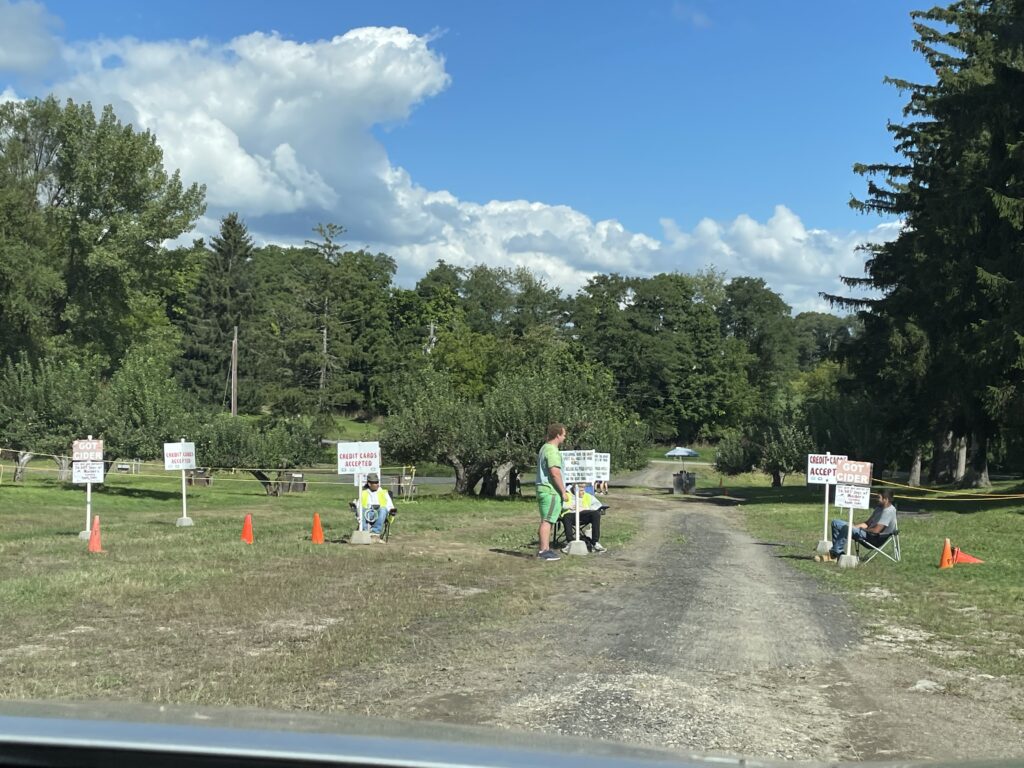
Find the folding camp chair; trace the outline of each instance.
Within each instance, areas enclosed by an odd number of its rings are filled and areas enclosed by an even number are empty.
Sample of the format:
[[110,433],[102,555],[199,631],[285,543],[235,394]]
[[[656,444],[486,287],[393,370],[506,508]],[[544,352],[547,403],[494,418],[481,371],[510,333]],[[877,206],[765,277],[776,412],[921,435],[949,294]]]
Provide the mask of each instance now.
[[897,563],[901,561],[901,549],[899,539],[899,532],[897,528],[892,533],[885,535],[868,533],[865,540],[854,539],[858,558],[861,554],[861,546],[869,552],[866,557],[861,558],[861,563],[867,563],[876,556],[880,554],[892,561]]
[[[574,524],[574,512],[569,508],[565,508],[558,521],[552,525],[551,539],[550,544],[551,549],[559,548],[568,544],[570,540],[570,529]],[[580,512],[599,511],[602,515],[610,508],[609,505],[601,504],[598,508],[591,510],[583,510]],[[582,541],[583,535],[583,529],[589,529],[589,524],[585,523],[581,525],[581,531],[580,535]]]

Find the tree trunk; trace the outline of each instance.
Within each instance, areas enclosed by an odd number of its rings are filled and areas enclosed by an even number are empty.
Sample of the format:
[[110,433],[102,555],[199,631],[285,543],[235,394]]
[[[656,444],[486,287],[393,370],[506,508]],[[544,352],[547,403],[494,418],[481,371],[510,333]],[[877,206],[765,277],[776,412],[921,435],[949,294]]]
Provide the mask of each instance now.
[[965,478],[965,485],[976,488],[991,488],[991,482],[989,478],[987,459],[987,435],[977,432],[972,435],[970,467]]
[[18,450],[17,463],[13,480],[16,482],[23,482],[27,465],[34,456],[31,452]]
[[280,496],[280,483],[270,478],[266,473],[261,470],[248,470],[263,486],[267,496]]
[[933,442],[933,450],[929,480],[933,484],[948,479],[951,469],[950,453],[952,449],[952,432],[938,433]]
[[492,498],[496,495],[498,483],[498,477],[493,468],[488,468],[484,473],[482,479],[480,493],[482,497]]
[[466,494],[471,495],[475,494],[477,484],[484,480],[487,474],[490,470],[490,466],[478,465],[474,465],[467,470],[466,489]]
[[511,478],[513,473],[514,466],[513,462],[505,462],[497,466],[494,471],[496,479],[495,495],[501,497],[510,497],[513,493]]
[[772,486],[770,487],[777,488],[782,487],[783,483],[781,474],[779,470],[771,470],[772,482]]
[[67,456],[58,456],[54,458],[58,468],[58,473],[57,477],[58,481],[65,482],[71,480],[71,458]]
[[452,467],[455,472],[455,486],[454,491],[459,494],[467,494],[467,474],[466,469],[462,462],[458,460],[455,456],[447,455],[447,463]]
[[909,486],[916,487],[920,486],[921,482],[922,458],[922,450],[919,445],[914,452],[907,483]]
[[966,474],[967,454],[967,439],[965,435],[959,437],[956,442],[954,451],[956,463],[953,478],[954,483],[959,485],[963,483]]

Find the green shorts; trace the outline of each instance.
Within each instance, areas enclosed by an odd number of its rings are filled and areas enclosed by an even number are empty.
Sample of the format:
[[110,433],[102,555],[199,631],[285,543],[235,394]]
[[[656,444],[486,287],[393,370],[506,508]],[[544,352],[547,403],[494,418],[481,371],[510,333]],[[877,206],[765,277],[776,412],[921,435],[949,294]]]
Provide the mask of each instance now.
[[536,493],[541,520],[551,523],[556,523],[561,514],[562,509],[561,496],[555,491],[546,486],[537,485]]

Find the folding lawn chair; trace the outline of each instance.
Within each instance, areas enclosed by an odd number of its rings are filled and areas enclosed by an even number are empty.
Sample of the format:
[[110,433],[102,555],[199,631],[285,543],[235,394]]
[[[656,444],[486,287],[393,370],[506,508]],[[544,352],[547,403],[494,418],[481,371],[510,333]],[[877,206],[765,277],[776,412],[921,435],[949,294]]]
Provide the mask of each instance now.
[[[566,545],[572,540],[570,537],[570,530],[575,524],[575,515],[571,508],[564,508],[561,517],[552,526],[550,548],[555,549]],[[581,510],[581,512],[599,511],[603,515],[610,507],[605,504],[600,504],[600,506],[589,510]],[[581,526],[580,536],[582,541],[584,529],[588,531],[589,536],[590,525],[584,522]]]
[[901,550],[898,529],[894,529],[891,534],[867,534],[867,540],[854,540],[858,557],[861,553],[861,546],[869,552],[866,557],[861,558],[861,563],[867,563],[877,555],[881,555],[896,563],[901,562]]

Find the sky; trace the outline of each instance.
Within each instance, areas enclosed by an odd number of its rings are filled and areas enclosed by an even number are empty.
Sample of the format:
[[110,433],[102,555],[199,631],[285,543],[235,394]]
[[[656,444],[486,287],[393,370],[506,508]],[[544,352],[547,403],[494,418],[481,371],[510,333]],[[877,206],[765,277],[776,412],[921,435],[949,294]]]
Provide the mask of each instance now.
[[596,274],[640,275],[716,269],[727,277],[760,276],[797,311],[828,310],[819,292],[850,295],[839,275],[863,276],[864,256],[857,245],[895,237],[900,222],[855,213],[847,203],[866,188],[851,165],[893,159],[887,121],[899,121],[904,100],[884,76],[929,83],[931,73],[914,49],[910,11],[931,5],[901,0],[646,0],[642,2],[569,1],[371,0],[266,2],[229,0],[139,4],[136,0],[0,0],[0,100],[56,96],[113,105],[120,120],[156,134],[167,167],[207,187],[207,213],[184,240],[215,234],[225,214],[238,211],[258,243],[302,244],[322,221],[345,226],[344,244],[394,256],[399,285],[411,286],[440,259],[455,265],[524,266],[569,296]]

